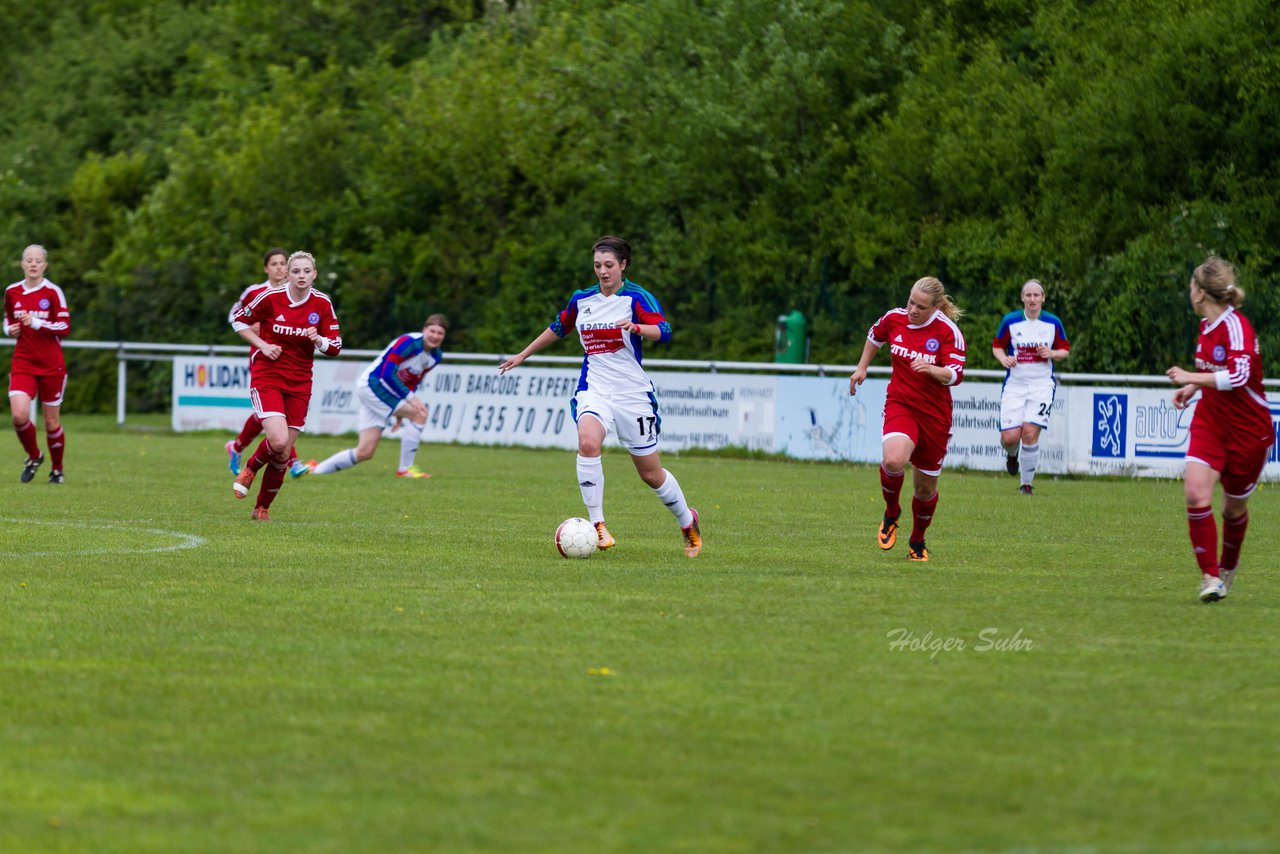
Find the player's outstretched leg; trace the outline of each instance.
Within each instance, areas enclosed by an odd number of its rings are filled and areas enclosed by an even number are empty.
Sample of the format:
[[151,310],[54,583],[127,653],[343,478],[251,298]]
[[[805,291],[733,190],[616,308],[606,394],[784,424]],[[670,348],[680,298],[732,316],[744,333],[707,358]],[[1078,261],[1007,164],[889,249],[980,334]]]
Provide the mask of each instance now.
[[318,475],[328,474],[354,467],[359,461],[357,457],[355,448],[349,448],[338,452],[321,462],[317,463],[311,459],[307,464],[313,474]]

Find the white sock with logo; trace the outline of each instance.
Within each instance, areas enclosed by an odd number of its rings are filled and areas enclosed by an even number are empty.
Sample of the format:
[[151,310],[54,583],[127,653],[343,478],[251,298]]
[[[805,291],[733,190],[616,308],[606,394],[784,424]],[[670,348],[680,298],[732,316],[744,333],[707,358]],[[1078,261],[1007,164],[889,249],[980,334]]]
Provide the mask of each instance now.
[[356,466],[357,462],[355,448],[350,448],[338,452],[317,465],[313,473],[317,475],[331,473]]
[[403,471],[413,466],[417,450],[421,440],[423,428],[414,422],[406,420],[401,428],[401,445],[399,470]]
[[1022,485],[1030,485],[1034,477],[1038,463],[1039,453],[1039,443],[1032,445],[1023,444],[1021,454],[1021,466],[1020,471]]
[[655,494],[671,512],[682,529],[692,524],[693,516],[680,486],[674,475],[664,469],[666,479],[659,488],[652,489]]
[[578,480],[583,501],[587,508],[589,521],[593,523],[604,521],[603,502],[604,475],[601,457],[588,457],[578,454],[576,467]]

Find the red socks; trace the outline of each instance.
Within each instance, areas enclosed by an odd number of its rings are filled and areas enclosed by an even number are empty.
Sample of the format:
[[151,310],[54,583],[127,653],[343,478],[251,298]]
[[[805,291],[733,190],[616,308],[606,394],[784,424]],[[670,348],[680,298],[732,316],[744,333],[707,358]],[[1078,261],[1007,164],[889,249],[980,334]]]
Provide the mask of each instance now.
[[912,502],[913,524],[909,538],[909,542],[914,543],[924,542],[925,532],[931,523],[939,498],[939,493],[935,491],[932,497],[923,501],[913,496]]
[[1223,518],[1222,549],[1219,565],[1222,570],[1233,570],[1237,568],[1241,550],[1248,524],[1248,515],[1247,511],[1235,520]]
[[269,508],[281,488],[288,465],[278,463],[273,460],[267,466],[262,478],[256,505],[264,509]]
[[889,473],[882,464],[880,468],[880,478],[882,491],[886,506],[885,515],[891,518],[897,518],[901,513],[900,494],[904,481],[905,471],[894,473]]
[[[1190,538],[1197,562],[1202,572],[1214,576],[1219,576],[1216,521],[1211,506],[1186,508]],[[1236,547],[1238,555],[1239,542]]]
[[37,432],[33,421],[29,420],[23,427],[15,427],[15,431],[23,448],[30,460],[41,455],[36,438]]
[[51,463],[51,469],[57,471],[63,470],[63,458],[65,446],[65,432],[60,423],[57,431],[52,433],[46,433],[46,438],[50,453]]
[[272,455],[271,448],[268,441],[264,438],[259,444],[252,455],[245,461],[244,466],[256,473],[269,461]]

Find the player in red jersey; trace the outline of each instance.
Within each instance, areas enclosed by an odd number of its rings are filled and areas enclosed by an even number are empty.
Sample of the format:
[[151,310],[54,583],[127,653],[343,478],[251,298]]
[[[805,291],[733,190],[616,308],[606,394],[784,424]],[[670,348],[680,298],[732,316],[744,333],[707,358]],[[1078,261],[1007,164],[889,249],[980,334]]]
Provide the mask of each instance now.
[[857,387],[866,379],[868,366],[881,347],[889,343],[893,370],[886,397],[882,442],[883,456],[880,477],[886,508],[876,539],[882,550],[894,547],[901,509],[899,500],[908,461],[913,466],[913,525],[909,540],[909,560],[928,561],[924,535],[932,520],[938,502],[937,481],[943,465],[952,424],[950,387],[962,382],[966,355],[965,340],[955,321],[962,315],[937,278],[927,277],[914,282],[906,307],[889,310],[870,329],[862,356],[850,380],[850,395],[856,395]]
[[[1173,366],[1165,373],[1179,387],[1173,396],[1174,407],[1185,409],[1199,392],[1201,396],[1191,423],[1184,478],[1188,524],[1193,550],[1202,575],[1199,597],[1202,602],[1216,602],[1231,591],[1248,522],[1247,503],[1258,482],[1275,439],[1275,429],[1263,387],[1263,371],[1259,344],[1251,323],[1237,308],[1244,302],[1244,292],[1236,286],[1233,266],[1213,256],[1194,271],[1189,288],[1190,303],[1202,320],[1195,354],[1196,372]],[[1224,492],[1222,549],[1219,557],[1217,529],[1212,507],[1214,489],[1220,479]]]
[[9,388],[9,398],[14,428],[27,455],[20,477],[21,482],[30,482],[45,458],[40,452],[31,415],[31,401],[38,396],[41,402],[52,468],[48,483],[59,484],[64,483],[63,458],[65,447],[65,433],[60,421],[60,408],[65,390],[67,374],[61,341],[70,331],[69,310],[62,289],[44,277],[48,256],[43,246],[33,244],[24,249],[21,263],[25,278],[7,287],[5,292],[4,315],[5,333],[18,339],[12,361]]
[[[257,350],[251,354],[251,399],[254,411],[262,423],[265,436],[232,485],[237,498],[245,498],[258,470],[267,466],[251,518],[268,521],[268,510],[283,481],[292,446],[304,426],[312,388],[312,370],[315,352],[335,357],[342,347],[338,320],[329,297],[311,288],[317,273],[314,258],[307,252],[296,252],[288,257],[288,275],[285,287],[265,289],[243,308],[239,319],[247,326],[236,331]],[[260,324],[259,332],[253,332],[252,324]]]
[[[228,313],[228,321],[237,332],[246,325],[238,319],[242,309],[265,289],[283,287],[287,279],[287,250],[276,247],[268,250],[263,256],[264,268],[268,280],[246,287]],[[241,432],[232,440],[228,441],[225,447],[228,454],[229,467],[233,476],[240,474],[241,453],[262,431],[261,421],[252,411],[244,423]],[[294,479],[310,472],[309,467],[298,461],[296,447],[291,449],[289,464],[290,474]],[[254,332],[259,331],[254,323]]]

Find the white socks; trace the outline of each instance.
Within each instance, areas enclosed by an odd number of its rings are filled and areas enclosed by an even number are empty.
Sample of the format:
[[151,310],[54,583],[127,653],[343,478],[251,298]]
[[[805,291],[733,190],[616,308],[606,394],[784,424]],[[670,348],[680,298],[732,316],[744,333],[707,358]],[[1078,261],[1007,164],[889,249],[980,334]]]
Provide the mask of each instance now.
[[595,523],[604,521],[603,502],[604,475],[601,457],[585,457],[579,453],[576,466],[578,480],[584,504],[587,508],[589,521]]
[[1021,459],[1020,468],[1021,484],[1025,485],[1031,485],[1038,465],[1039,451],[1039,443],[1032,445],[1023,444],[1020,456]]
[[403,471],[413,466],[417,450],[421,440],[423,428],[411,420],[406,420],[401,429],[401,445],[399,470]]
[[331,473],[352,467],[357,464],[355,449],[351,448],[337,453],[318,464],[313,473],[317,475]]
[[655,494],[671,512],[682,529],[692,524],[693,516],[680,486],[674,475],[664,469],[666,478],[662,485],[652,490]]

